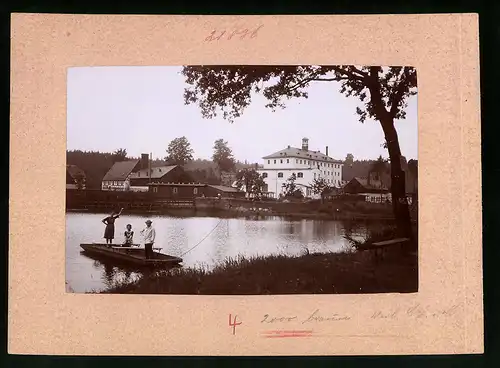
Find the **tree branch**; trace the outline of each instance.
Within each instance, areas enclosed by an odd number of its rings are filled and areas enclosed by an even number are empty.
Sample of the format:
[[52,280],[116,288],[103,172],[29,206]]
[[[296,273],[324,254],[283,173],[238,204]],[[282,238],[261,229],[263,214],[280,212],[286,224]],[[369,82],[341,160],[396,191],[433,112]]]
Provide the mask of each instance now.
[[350,80],[350,78],[346,77],[342,77],[324,78],[312,77],[308,77],[288,88],[286,89],[290,92],[294,91],[302,86],[303,86],[308,83],[314,81],[329,81],[327,82],[335,81],[346,80]]
[[351,80],[347,77],[337,77],[333,78],[316,78],[312,80],[314,81],[334,81],[347,80]]
[[352,67],[354,71],[355,72],[359,74],[361,75],[359,76],[365,77],[369,77],[369,74],[359,69],[354,66],[352,66]]
[[404,68],[404,70],[400,78],[400,80],[396,89],[396,91],[390,100],[391,104],[391,108],[389,113],[390,113],[393,118],[396,114],[399,103],[401,100],[404,94],[406,86],[408,74],[408,72],[407,68]]
[[348,70],[341,67],[333,66],[332,69],[333,70],[341,74],[347,75],[348,76],[354,79],[361,81],[365,80],[369,75],[353,67],[354,68],[361,73],[362,73],[362,76],[360,76]]

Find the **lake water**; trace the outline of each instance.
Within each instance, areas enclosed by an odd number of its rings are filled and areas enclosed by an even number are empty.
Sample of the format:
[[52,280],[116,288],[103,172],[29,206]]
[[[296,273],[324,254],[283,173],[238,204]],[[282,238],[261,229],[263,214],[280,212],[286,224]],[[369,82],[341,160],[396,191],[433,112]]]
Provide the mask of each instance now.
[[[302,253],[307,249],[311,252],[336,252],[349,245],[343,237],[345,226],[342,222],[305,219],[293,220],[277,217],[249,218],[185,217],[123,215],[115,222],[115,243],[121,243],[126,224],[130,223],[135,231],[134,242],[143,244],[139,232],[144,227],[146,219],[151,219],[156,230],[155,247],[162,247],[162,253],[183,257],[183,267],[203,265],[209,268],[229,257],[280,254],[296,255]],[[140,276],[140,271],[111,263],[102,259],[92,258],[81,253],[80,243],[104,242],[103,235],[105,226],[101,221],[107,215],[101,214],[77,213],[66,213],[66,282],[68,290],[76,292],[97,291],[109,287],[118,281],[132,280]],[[362,237],[367,230],[363,227],[357,227],[355,234]]]

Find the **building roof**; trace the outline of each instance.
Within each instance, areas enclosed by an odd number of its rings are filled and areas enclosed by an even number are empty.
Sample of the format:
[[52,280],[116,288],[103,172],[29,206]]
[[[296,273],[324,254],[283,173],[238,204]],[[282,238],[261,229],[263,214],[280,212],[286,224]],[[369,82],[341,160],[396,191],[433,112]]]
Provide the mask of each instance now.
[[263,159],[271,159],[288,157],[301,158],[312,160],[320,160],[335,163],[342,163],[344,161],[336,160],[318,151],[304,150],[300,148],[292,147],[288,146],[288,147],[284,149],[263,157]]
[[372,189],[381,190],[388,190],[387,186],[381,181],[379,180],[375,180],[371,179],[369,185],[368,182],[368,178],[355,177],[351,180],[355,180],[359,182],[361,186],[368,190]]
[[139,162],[139,160],[129,160],[127,161],[116,162],[106,174],[102,180],[104,181],[119,180],[125,180],[130,174],[135,167]]
[[[177,165],[173,165],[169,166],[151,167],[151,179],[159,179],[163,177],[163,176],[178,166]],[[141,170],[131,174],[131,179],[140,178],[148,178],[149,170],[150,169],[141,169]]]
[[206,185],[213,188],[214,188],[223,192],[229,192],[236,193],[240,193],[241,191],[236,188],[232,187],[217,185]]
[[73,179],[84,178],[86,177],[86,175],[84,171],[77,166],[75,165],[66,165],[67,171],[67,172]]
[[173,186],[177,187],[184,186],[189,186],[194,187],[192,186],[201,187],[207,186],[207,184],[201,183],[149,183],[146,185],[151,186]]

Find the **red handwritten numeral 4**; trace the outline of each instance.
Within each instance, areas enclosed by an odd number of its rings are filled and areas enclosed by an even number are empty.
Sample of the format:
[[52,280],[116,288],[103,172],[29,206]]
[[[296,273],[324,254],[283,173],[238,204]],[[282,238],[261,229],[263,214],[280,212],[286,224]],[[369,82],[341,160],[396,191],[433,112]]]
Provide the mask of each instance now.
[[235,335],[235,329],[237,325],[241,325],[242,324],[241,320],[239,323],[237,320],[237,315],[234,316],[234,319],[230,318],[233,316],[230,314],[229,314],[229,326],[233,328],[233,335]]

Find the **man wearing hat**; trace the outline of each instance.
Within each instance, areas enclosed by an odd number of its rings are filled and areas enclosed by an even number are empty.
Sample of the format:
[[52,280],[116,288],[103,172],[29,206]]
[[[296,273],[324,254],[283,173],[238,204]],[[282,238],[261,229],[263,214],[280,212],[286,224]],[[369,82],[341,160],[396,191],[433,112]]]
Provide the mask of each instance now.
[[146,228],[140,231],[144,238],[145,248],[145,253],[146,259],[150,259],[154,257],[153,250],[153,244],[156,236],[155,229],[151,226],[152,222],[152,221],[148,219],[145,223],[146,223]]

